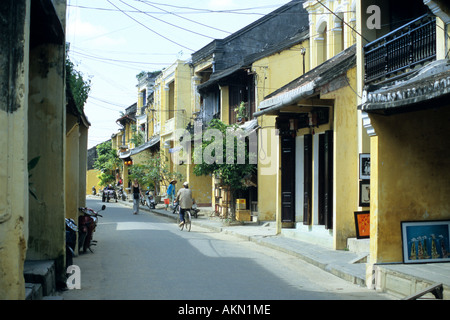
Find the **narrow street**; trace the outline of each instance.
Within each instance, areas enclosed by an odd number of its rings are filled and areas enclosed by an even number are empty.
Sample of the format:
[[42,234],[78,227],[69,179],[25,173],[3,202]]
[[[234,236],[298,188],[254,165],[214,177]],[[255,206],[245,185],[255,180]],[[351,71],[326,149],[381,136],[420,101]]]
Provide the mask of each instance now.
[[[106,203],[107,208],[102,214],[94,236],[98,243],[93,253],[82,254],[74,259],[74,264],[80,267],[81,275],[81,289],[67,290],[61,294],[65,300],[129,300],[284,300],[379,300],[390,299],[387,295],[352,284],[291,256],[235,237],[201,228],[193,224],[191,232],[180,231],[173,220],[147,212],[141,211],[139,215],[133,215],[131,209],[117,203]],[[87,199],[87,206],[96,210],[102,206],[102,201]]]

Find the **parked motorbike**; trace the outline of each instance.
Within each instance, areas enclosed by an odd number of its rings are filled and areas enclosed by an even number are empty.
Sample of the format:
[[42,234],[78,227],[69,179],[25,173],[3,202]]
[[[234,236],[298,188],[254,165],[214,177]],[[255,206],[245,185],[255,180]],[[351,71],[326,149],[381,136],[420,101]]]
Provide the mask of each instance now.
[[150,209],[155,209],[156,205],[156,202],[155,202],[153,194],[149,191],[146,191],[147,201],[147,205],[148,205]]
[[105,210],[106,206],[102,204],[101,210],[97,211],[97,212],[92,209],[85,207],[80,207],[79,210],[84,214],[79,216],[78,220],[79,230],[78,249],[80,254],[82,250],[84,254],[88,248],[92,252],[91,246],[96,245],[96,241],[93,238],[93,234],[95,231],[98,220],[98,217],[103,217],[98,212]]
[[146,200],[144,196],[140,195],[140,204],[144,206],[148,205],[147,204]]
[[[191,208],[190,213],[191,211],[191,216],[195,217],[196,219],[198,216],[198,212],[200,211],[195,203],[194,203]],[[174,200],[173,213],[174,214],[178,214],[179,203],[175,201]]]
[[118,192],[118,197],[120,200],[125,201],[127,197],[126,193],[124,192],[123,187],[121,187]]
[[102,196],[102,202],[109,202],[110,199],[115,199],[115,202],[117,202],[117,195],[114,189],[110,187],[106,187],[108,188],[103,189]]
[[66,229],[66,267],[67,267],[73,264],[73,258],[75,255],[75,251],[76,243],[78,228],[74,220],[72,219],[65,218]]

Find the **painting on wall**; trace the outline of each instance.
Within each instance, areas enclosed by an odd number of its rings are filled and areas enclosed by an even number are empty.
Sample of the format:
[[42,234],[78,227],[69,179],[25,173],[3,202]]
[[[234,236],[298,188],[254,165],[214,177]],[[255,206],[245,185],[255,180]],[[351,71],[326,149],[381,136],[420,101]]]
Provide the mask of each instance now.
[[362,180],[366,180],[370,179],[370,154],[366,153],[363,153],[359,154],[359,179]]
[[361,180],[359,183],[359,206],[363,207],[367,207],[370,206],[370,180]]
[[403,261],[405,263],[419,263],[442,262],[450,262],[450,254],[449,250],[450,244],[450,220],[446,220],[444,221],[411,221],[401,222]]
[[358,211],[354,213],[355,217],[355,221],[356,235],[357,239],[362,239],[369,238],[370,236],[370,212],[368,211]]

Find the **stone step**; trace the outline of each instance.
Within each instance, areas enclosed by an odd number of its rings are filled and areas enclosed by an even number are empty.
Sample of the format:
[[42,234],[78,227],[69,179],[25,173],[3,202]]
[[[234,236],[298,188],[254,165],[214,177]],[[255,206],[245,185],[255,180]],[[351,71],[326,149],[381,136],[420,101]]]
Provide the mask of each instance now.
[[[54,294],[56,290],[55,263],[51,260],[26,260],[24,264],[24,277],[25,281],[28,285],[28,288],[26,285],[26,290],[30,298],[35,297],[41,297],[50,296]],[[32,284],[37,284],[41,286],[40,290],[38,286],[34,286]]]
[[40,283],[25,283],[25,300],[42,300],[43,296],[42,287]]

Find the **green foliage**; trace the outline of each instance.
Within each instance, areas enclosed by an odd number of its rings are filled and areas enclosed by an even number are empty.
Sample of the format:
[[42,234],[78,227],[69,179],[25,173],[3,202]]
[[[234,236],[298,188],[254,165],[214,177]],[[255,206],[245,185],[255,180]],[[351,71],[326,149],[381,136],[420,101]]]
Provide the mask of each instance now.
[[[68,88],[72,93],[75,103],[76,107],[80,113],[84,110],[84,105],[87,101],[91,86],[91,79],[83,79],[83,74],[75,69],[75,65],[70,60],[68,57],[68,54],[66,54],[67,58],[66,59],[66,84]],[[68,46],[67,49],[68,52]]]
[[115,181],[115,177],[114,172],[115,174],[116,169],[120,168],[121,162],[117,155],[116,150],[112,149],[112,145],[111,141],[107,141],[97,146],[97,154],[98,156],[93,166],[102,172],[97,176],[100,180],[100,185],[105,186]]
[[247,110],[245,104],[245,102],[241,102],[239,106],[240,107],[235,108],[234,110],[237,116],[237,118],[245,118],[247,115]]
[[[202,147],[201,152],[202,158],[202,162],[199,161],[199,151],[195,150],[193,157],[194,168],[193,171],[197,176],[211,174],[221,179],[221,185],[228,189],[231,195],[231,219],[234,220],[235,216],[235,207],[234,202],[237,192],[249,188],[245,183],[245,179],[250,177],[256,170],[256,165],[254,159],[255,155],[250,153],[247,147],[247,143],[240,139],[234,136],[233,148],[227,150],[226,143],[226,133],[237,129],[238,125],[227,125],[217,119],[213,119],[208,126],[208,130],[215,129],[221,132],[222,136],[220,137],[221,141],[216,141],[216,137],[210,140],[202,139]],[[222,161],[217,161],[207,163],[212,161],[205,161],[205,157],[210,151],[212,157],[215,157],[216,150],[222,150]],[[244,157],[244,163],[238,163],[238,152],[245,152]],[[209,148],[212,146],[222,144],[220,148]],[[225,161],[231,159],[234,161]]]
[[[227,130],[234,130],[238,127],[235,125],[227,125],[217,119],[213,119],[209,124],[208,129],[217,129],[222,133],[223,137],[222,141],[218,142],[223,144],[223,163],[218,163],[218,161],[211,163],[206,163],[203,158],[203,162],[199,164],[198,158],[198,154],[194,152],[193,162],[195,163],[193,171],[197,176],[211,174],[220,177],[223,185],[229,188],[233,195],[239,190],[246,189],[247,187],[244,183],[244,178],[253,174],[256,170],[256,165],[250,161],[255,155],[249,153],[247,146],[240,139],[234,138],[234,148],[229,150],[228,157],[233,160],[233,164],[226,164],[227,155],[226,140],[225,138]],[[239,165],[237,157],[238,150],[245,150],[245,163]],[[212,144],[217,142],[213,138],[212,141],[204,140],[202,142],[202,155],[205,155],[205,149]]]
[[139,182],[144,188],[148,186],[153,190],[158,190],[160,183],[167,186],[173,178],[179,181],[183,179],[183,175],[178,172],[171,172],[168,163],[168,159],[164,156],[163,152],[162,152],[153,156],[143,164],[133,165],[130,169],[131,173],[130,176],[133,180],[137,178]]
[[141,131],[137,130],[136,129],[136,125],[131,125],[131,129],[133,133],[131,138],[129,142],[134,143],[135,147],[137,147],[141,145],[145,142],[144,135]]

